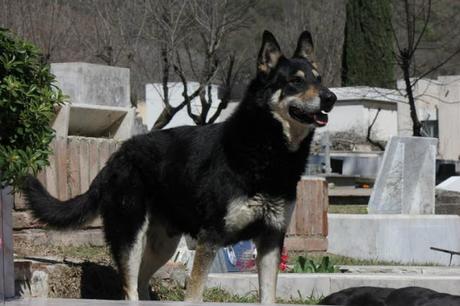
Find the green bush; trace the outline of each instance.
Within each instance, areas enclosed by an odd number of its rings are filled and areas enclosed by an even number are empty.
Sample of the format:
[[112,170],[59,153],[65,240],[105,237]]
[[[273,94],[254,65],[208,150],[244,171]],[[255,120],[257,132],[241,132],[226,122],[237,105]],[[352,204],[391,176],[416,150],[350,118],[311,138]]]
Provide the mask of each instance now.
[[49,125],[55,114],[55,107],[63,103],[64,97],[61,91],[54,85],[55,79],[51,73],[49,65],[45,64],[39,51],[35,46],[16,37],[7,30],[0,28],[0,185],[10,184],[14,187],[19,186],[22,177],[28,173],[36,173],[48,164],[48,157],[50,153],[49,144],[54,136],[54,132]]

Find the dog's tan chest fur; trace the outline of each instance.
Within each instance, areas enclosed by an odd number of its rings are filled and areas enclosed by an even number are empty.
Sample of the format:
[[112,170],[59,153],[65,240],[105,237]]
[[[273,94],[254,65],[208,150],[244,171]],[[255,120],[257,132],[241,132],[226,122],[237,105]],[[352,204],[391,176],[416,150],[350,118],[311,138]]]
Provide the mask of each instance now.
[[300,143],[304,140],[311,131],[312,128],[309,125],[303,124],[292,119],[288,113],[288,98],[280,101],[281,91],[279,90],[272,96],[271,103],[273,117],[281,123],[284,135],[287,141],[289,150],[292,151],[296,151],[299,147]]

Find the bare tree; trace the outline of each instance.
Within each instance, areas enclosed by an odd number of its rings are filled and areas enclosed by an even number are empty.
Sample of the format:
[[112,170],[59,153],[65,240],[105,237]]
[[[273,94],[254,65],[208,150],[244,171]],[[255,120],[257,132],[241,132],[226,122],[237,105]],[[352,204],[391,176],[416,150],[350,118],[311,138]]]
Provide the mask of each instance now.
[[[244,60],[244,52],[239,52],[240,56],[238,58],[235,51],[228,55],[226,60],[222,59],[219,53],[222,49],[223,41],[232,33],[240,30],[246,26],[249,18],[249,10],[252,4],[247,1],[238,1],[222,0],[218,1],[210,0],[194,0],[190,2],[190,7],[193,13],[198,34],[198,46],[204,56],[202,61],[198,63],[188,56],[188,62],[199,84],[200,113],[192,113],[191,100],[187,104],[187,112],[194,122],[198,125],[203,125],[213,123],[217,119],[221,112],[227,105],[230,99],[231,91],[238,73]],[[221,85],[223,85],[223,93],[220,101],[213,115],[208,118],[213,102],[211,92],[211,82],[216,80],[216,76],[221,70]],[[180,64],[179,55],[177,56],[179,65],[175,67],[176,72],[179,76],[185,89],[187,81]],[[185,49],[187,54],[190,54],[190,45],[186,44]],[[185,101],[187,99],[184,94]]]
[[383,145],[379,142],[372,139],[372,129],[377,120],[378,117],[381,111],[381,108],[378,108],[374,117],[371,123],[368,127],[367,131],[366,140],[371,144],[377,147],[381,150],[383,151],[385,149]]
[[[321,71],[323,83],[327,86],[341,86],[341,69],[344,37],[344,33],[346,18],[346,1],[338,0],[321,1],[309,0],[295,0],[293,1],[285,1],[274,3],[268,3],[272,6],[277,5],[281,6],[278,14],[280,19],[280,23],[276,23],[273,28],[269,27],[280,39],[280,43],[289,49],[294,51],[299,33],[305,30],[309,30],[313,35],[317,57],[316,61]],[[330,16],[330,18],[325,18],[325,16]]]
[[401,8],[393,21],[392,29],[396,44],[396,50],[394,54],[396,62],[402,73],[407,97],[410,108],[410,114],[413,125],[413,136],[422,136],[422,125],[418,117],[413,89],[418,80],[432,73],[440,68],[453,58],[460,53],[460,42],[457,42],[457,46],[455,50],[451,51],[446,57],[433,66],[427,67],[422,71],[417,71],[415,63],[416,53],[420,48],[421,44],[426,36],[429,28],[432,16],[432,0],[404,0],[400,2]]
[[0,3],[0,26],[9,28],[18,35],[30,41],[40,48],[43,55],[43,60],[47,62],[61,58],[63,53],[69,50],[69,47],[73,38],[71,34],[74,23],[74,20],[71,8],[66,1],[60,0],[38,0],[34,1],[20,0],[2,0]]
[[75,33],[79,40],[87,55],[91,61],[97,60],[107,65],[114,66],[116,65],[129,67],[137,54],[137,50],[144,26],[146,16],[144,10],[145,5],[143,1],[139,0],[122,1],[120,0],[86,0],[81,2],[79,9],[84,12],[79,26],[74,28]]
[[[177,112],[185,108],[191,119],[198,125],[213,123],[230,100],[231,89],[235,82],[236,76],[240,71],[239,67],[244,63],[243,55],[224,51],[223,43],[230,34],[244,28],[249,16],[250,3],[243,1],[231,1],[225,0],[213,1],[209,0],[183,1],[158,1],[151,0],[149,8],[149,26],[155,31],[150,31],[149,38],[160,46],[159,59],[162,85],[160,94],[164,107],[153,128],[161,128],[167,125]],[[183,84],[182,101],[173,107],[170,99],[169,86],[170,80],[178,80]],[[219,103],[213,100],[211,92],[211,83],[219,81],[223,86],[223,93]],[[199,113],[195,113],[192,109],[192,101],[198,98],[201,107]],[[198,82],[198,87],[190,92],[188,84],[192,81]],[[216,109],[211,116],[211,107],[217,104]]]
[[[148,65],[145,60],[141,65],[145,74],[149,75],[152,71],[149,66],[153,64],[156,66],[155,72],[160,72],[161,88],[159,95],[161,97],[163,105],[163,111],[157,119],[153,128],[161,128],[167,125],[178,111],[184,108],[188,102],[185,100],[179,104],[174,106],[171,102],[170,87],[170,82],[173,78],[175,58],[183,42],[191,36],[193,32],[193,19],[187,9],[187,1],[173,0],[174,1],[148,0],[146,6],[147,18],[145,31],[143,36],[150,46],[155,46],[158,51],[158,60],[155,64],[150,61]],[[199,92],[191,93],[192,98],[197,96]],[[157,77],[152,75],[151,80]]]

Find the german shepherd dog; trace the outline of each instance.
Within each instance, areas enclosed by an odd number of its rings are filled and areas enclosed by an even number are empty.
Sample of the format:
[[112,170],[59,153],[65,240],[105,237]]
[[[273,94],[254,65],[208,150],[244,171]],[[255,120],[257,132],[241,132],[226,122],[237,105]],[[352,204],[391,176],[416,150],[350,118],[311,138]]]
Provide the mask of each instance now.
[[296,197],[296,185],[304,171],[315,127],[325,126],[337,96],[321,84],[321,78],[314,62],[312,37],[309,32],[303,32],[300,37],[293,58],[284,57],[275,37],[265,30],[257,64],[257,74],[248,87],[244,98],[235,111],[225,122],[201,127],[188,126],[153,131],[147,134],[135,136],[124,142],[119,150],[113,154],[92,183],[88,191],[67,201],[60,201],[52,197],[36,179],[30,176],[25,180],[24,194],[36,218],[52,227],[59,229],[72,229],[91,221],[98,213],[102,217],[106,239],[122,279],[124,295],[128,300],[149,299],[149,279],[174,253],[181,235],[185,233],[197,239],[197,244],[194,262],[187,288],[186,301],[201,301],[209,269],[217,249],[241,240],[254,239],[258,252],[257,262],[261,303],[274,303],[280,251]]
[[371,287],[353,287],[351,288],[345,289],[332,294],[326,297],[319,302],[319,305],[332,305],[355,306],[440,306],[456,306],[460,305],[460,296],[452,295],[444,293],[440,293],[430,289],[418,287],[408,287],[395,289],[393,288]]

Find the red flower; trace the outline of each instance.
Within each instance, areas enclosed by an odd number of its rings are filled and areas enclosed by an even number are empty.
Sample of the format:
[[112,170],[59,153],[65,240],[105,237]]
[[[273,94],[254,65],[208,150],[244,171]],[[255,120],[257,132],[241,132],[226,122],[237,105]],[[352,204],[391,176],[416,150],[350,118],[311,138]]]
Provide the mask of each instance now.
[[288,255],[287,249],[285,248],[283,248],[281,253],[279,269],[283,272],[286,271],[287,267]]
[[280,271],[285,272],[287,268],[287,264],[282,262],[283,263],[280,263],[279,267]]

